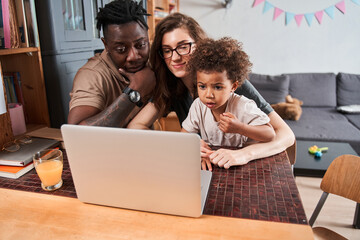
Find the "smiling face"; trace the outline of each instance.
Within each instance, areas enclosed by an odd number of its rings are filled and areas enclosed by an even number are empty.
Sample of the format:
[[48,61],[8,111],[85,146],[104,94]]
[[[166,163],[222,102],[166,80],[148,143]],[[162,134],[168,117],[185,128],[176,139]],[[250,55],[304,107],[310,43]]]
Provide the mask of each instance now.
[[231,94],[231,93],[235,91],[238,85],[237,81],[233,83],[229,80],[227,76],[226,71],[220,72],[199,72],[199,70],[196,74],[197,78],[197,89],[199,98],[203,104],[204,103],[214,113],[220,114],[224,112],[226,108],[227,102]]
[[149,53],[149,42],[148,37],[147,30],[138,23],[136,22],[129,22],[129,23],[118,25],[114,24],[108,25],[106,31],[105,36],[102,40],[104,45],[107,50],[110,57],[116,66],[118,68],[122,68],[126,71],[133,73],[138,71],[142,69],[148,61]]
[[[190,36],[188,32],[185,28],[177,28],[172,31],[165,33],[162,39],[162,51],[168,51],[174,49],[178,47],[178,49],[182,47],[181,45],[187,43],[192,43],[195,41]],[[180,78],[184,78],[189,75],[186,70],[186,66],[190,58],[191,53],[194,51],[194,44],[192,44],[191,49],[189,54],[185,55],[180,55],[175,51],[173,51],[172,57],[165,59],[164,60],[168,68],[176,77]]]

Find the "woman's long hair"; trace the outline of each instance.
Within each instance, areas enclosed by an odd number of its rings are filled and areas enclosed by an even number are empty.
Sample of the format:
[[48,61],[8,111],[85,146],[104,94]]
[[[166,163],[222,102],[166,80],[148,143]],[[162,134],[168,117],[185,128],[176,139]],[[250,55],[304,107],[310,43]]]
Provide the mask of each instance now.
[[196,42],[197,42],[207,37],[206,33],[194,19],[181,13],[173,13],[161,20],[156,26],[154,40],[151,47],[150,56],[150,63],[155,73],[157,81],[154,97],[154,103],[160,113],[160,117],[161,117],[169,112],[171,104],[179,98],[186,96],[187,90],[182,80],[171,73],[165,62],[161,57],[159,53],[162,49],[162,41],[164,34],[172,31],[178,28],[182,28],[187,30],[191,38]]

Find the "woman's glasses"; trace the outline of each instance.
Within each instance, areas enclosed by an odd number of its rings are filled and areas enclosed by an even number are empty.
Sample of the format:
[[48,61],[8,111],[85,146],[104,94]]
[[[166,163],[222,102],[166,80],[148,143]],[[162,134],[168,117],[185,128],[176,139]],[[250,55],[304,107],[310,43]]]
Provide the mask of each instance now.
[[8,142],[3,145],[1,150],[4,151],[11,152],[15,152],[19,150],[20,149],[20,145],[28,144],[32,143],[32,140],[30,136],[25,135],[21,137],[14,140],[15,141]]
[[177,47],[173,49],[168,48],[164,48],[158,52],[163,59],[167,59],[172,57],[173,56],[173,52],[176,51],[177,54],[183,56],[183,55],[187,55],[190,53],[192,44],[195,44],[192,42],[188,42],[190,43],[185,43],[177,46]]

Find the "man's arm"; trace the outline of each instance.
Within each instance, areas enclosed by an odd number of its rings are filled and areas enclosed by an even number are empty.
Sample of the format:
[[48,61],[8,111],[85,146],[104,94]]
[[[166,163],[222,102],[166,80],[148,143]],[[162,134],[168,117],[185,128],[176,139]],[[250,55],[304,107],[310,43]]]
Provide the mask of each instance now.
[[90,106],[79,106],[74,108],[70,110],[68,118],[68,123],[71,124],[87,125],[96,126],[120,127],[124,127],[126,125],[125,121],[128,116],[131,112],[136,106],[136,105],[129,100],[127,94],[123,93],[108,107],[102,111],[100,109]]
[[[137,106],[129,100],[128,94],[123,93],[109,106],[103,110],[101,110],[95,107],[84,105],[75,107],[70,110],[68,117],[68,123],[71,124],[89,125],[98,126],[121,127],[126,127],[127,122],[125,122],[128,116],[133,110]],[[141,101],[145,102],[149,99],[154,88],[156,83],[155,76],[152,70],[147,66],[141,70],[135,73],[129,74],[125,73],[125,74],[128,78],[130,82],[129,86],[130,88],[139,92],[141,97]],[[124,73],[122,70],[119,70],[123,73]]]

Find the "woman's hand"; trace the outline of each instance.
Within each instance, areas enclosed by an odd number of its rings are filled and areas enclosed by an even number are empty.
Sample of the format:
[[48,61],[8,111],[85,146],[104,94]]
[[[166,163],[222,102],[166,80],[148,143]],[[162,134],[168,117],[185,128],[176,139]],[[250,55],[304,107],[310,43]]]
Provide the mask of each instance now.
[[238,165],[244,165],[248,163],[247,159],[241,156],[244,156],[241,152],[242,149],[235,150],[225,149],[218,149],[218,150],[212,153],[209,157],[210,161],[215,165],[218,165],[219,167],[223,167],[228,170],[231,166]]

